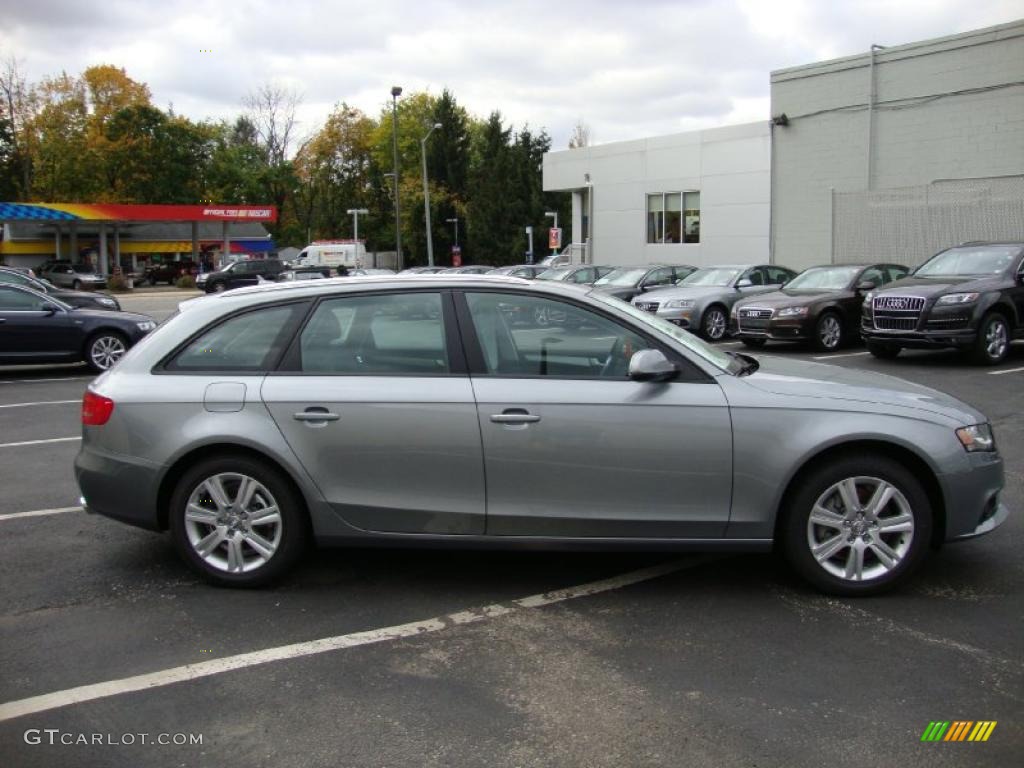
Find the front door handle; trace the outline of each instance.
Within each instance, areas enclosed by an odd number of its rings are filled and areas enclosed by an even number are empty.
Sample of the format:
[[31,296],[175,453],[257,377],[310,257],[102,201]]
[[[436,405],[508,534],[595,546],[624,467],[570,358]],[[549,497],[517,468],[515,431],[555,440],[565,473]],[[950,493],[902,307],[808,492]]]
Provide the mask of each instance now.
[[293,419],[302,422],[323,422],[336,421],[340,419],[340,415],[335,413],[330,412],[324,408],[317,408],[309,408],[304,411],[293,414]]
[[534,415],[523,409],[507,409],[500,414],[494,414],[490,416],[490,421],[493,423],[513,425],[527,424],[540,422],[542,418],[538,415]]

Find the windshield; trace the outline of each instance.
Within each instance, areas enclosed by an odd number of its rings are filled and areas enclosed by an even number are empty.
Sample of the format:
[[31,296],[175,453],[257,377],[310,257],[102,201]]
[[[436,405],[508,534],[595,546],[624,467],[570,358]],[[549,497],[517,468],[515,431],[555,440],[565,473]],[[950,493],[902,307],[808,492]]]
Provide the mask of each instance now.
[[646,268],[618,268],[609,273],[595,282],[596,286],[608,285],[617,286],[632,286],[637,284],[649,270]]
[[845,289],[860,271],[861,267],[824,267],[807,269],[784,286],[787,291],[816,291],[823,290],[828,291]]
[[691,333],[665,320],[658,318],[655,314],[638,309],[632,305],[597,291],[588,294],[602,303],[628,314],[635,320],[650,328],[670,337],[709,363],[725,372],[733,372],[735,368],[735,358],[723,351],[706,343]]
[[552,268],[543,271],[537,275],[537,279],[542,280],[554,280],[558,281],[566,279],[572,268]]
[[730,286],[742,270],[738,268],[707,268],[697,270],[682,280],[678,285],[693,286]]
[[924,277],[953,276],[978,276],[1000,274],[1012,264],[1020,249],[1019,246],[964,246],[947,250],[935,256],[916,270],[913,275]]

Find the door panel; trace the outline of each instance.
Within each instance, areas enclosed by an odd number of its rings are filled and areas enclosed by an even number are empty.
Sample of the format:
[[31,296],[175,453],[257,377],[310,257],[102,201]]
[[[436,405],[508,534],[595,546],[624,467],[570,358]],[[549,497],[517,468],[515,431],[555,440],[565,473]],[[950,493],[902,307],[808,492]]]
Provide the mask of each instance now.
[[[484,533],[485,502],[479,426],[468,377],[419,377],[271,375],[263,383],[262,396],[277,426],[334,510],[348,523],[363,530],[412,533],[477,534]],[[312,408],[338,418],[322,421],[296,420],[297,413],[305,420]]]

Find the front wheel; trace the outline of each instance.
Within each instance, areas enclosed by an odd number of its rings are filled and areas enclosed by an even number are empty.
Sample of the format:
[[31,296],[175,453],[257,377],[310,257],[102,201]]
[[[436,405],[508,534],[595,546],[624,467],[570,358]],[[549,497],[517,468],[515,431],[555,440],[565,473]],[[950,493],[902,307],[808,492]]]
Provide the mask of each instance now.
[[205,460],[188,470],[178,482],[170,502],[170,529],[175,546],[186,563],[206,580],[221,586],[246,587],[262,586],[279,578],[297,562],[308,542],[308,525],[303,506],[297,493],[280,472],[261,460],[244,456],[227,456]]
[[724,337],[727,329],[727,317],[724,309],[714,305],[705,312],[701,327],[703,335],[710,341],[719,341]]
[[86,347],[85,359],[90,368],[95,372],[100,373],[107,371],[117,363],[126,352],[128,347],[125,338],[118,333],[110,331],[111,332],[101,332],[90,339]]
[[213,291],[217,293],[221,293],[225,291],[226,287],[225,283],[221,282],[216,282],[213,286]]
[[841,319],[835,312],[826,312],[821,315],[816,325],[813,340],[814,347],[817,351],[828,352],[836,351],[843,343],[843,331]]
[[932,509],[922,485],[906,467],[890,458],[849,456],[821,466],[800,482],[799,489],[789,500],[780,531],[783,547],[790,562],[797,572],[821,591],[837,595],[852,596],[876,594],[900,584],[918,566],[926,555],[932,531]]
[[901,348],[897,345],[873,341],[869,340],[865,342],[868,352],[876,358],[889,360],[894,359],[900,354]]
[[1003,315],[993,312],[984,318],[979,329],[972,353],[974,361],[983,365],[995,365],[1003,361],[1008,354],[1010,333],[1008,324]]

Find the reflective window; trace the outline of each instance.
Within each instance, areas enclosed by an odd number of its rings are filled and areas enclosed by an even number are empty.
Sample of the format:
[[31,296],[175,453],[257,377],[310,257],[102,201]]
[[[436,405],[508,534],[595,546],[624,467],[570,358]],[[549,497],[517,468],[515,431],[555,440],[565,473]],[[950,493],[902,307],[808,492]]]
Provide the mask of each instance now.
[[629,361],[633,354],[650,346],[643,337],[601,315],[572,304],[542,297],[494,293],[471,293],[466,296],[488,374],[508,376],[551,376],[588,379],[623,379],[627,377]]
[[199,338],[187,345],[168,366],[168,370],[195,371],[257,371],[268,370],[276,361],[290,340],[294,320],[306,310],[307,304],[293,304],[260,309],[230,318],[202,334]]
[[444,374],[450,371],[442,317],[442,299],[439,293],[412,292],[401,294],[344,297],[322,301],[302,332],[300,339],[301,371],[309,373],[363,375],[421,375]]
[[30,292],[0,286],[0,310],[17,311],[42,311],[53,305],[45,299]]

